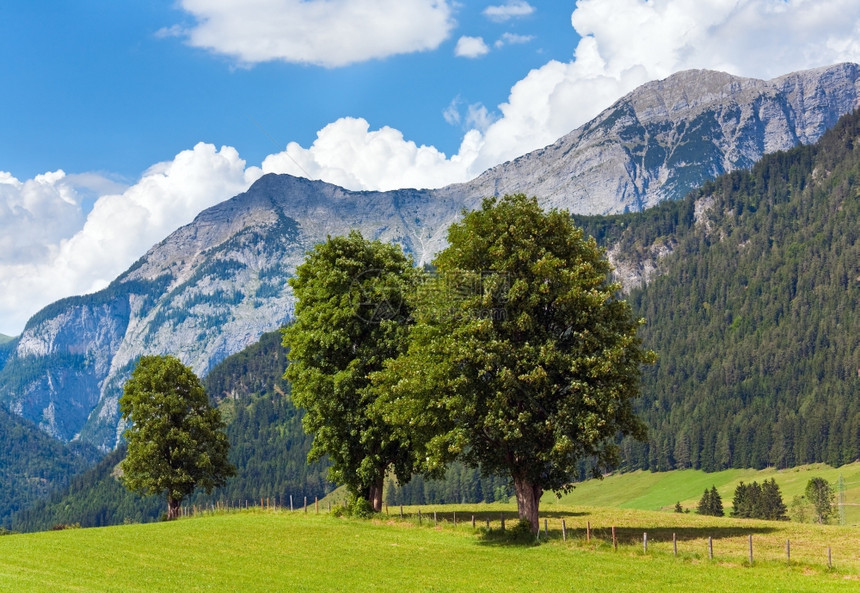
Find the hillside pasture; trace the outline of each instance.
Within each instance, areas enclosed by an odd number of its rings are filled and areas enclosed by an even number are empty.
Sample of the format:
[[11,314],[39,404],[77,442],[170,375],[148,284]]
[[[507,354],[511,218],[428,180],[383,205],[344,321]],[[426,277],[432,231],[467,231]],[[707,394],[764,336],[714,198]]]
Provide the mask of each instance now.
[[577,505],[647,510],[672,510],[676,502],[680,502],[683,507],[694,510],[705,489],[716,486],[728,516],[731,510],[732,497],[739,482],[749,483],[756,481],[760,484],[773,478],[780,487],[785,504],[789,506],[794,496],[803,495],[808,481],[813,477],[822,477],[831,483],[835,489],[841,475],[845,486],[844,494],[846,525],[860,525],[860,461],[836,468],[823,464],[808,465],[781,470],[770,468],[761,470],[749,469],[731,469],[718,472],[708,473],[698,470],[677,470],[669,472],[656,472],[638,471],[613,475],[576,484],[573,491],[558,498],[552,493],[545,494],[542,500],[542,509],[550,511],[553,505]]

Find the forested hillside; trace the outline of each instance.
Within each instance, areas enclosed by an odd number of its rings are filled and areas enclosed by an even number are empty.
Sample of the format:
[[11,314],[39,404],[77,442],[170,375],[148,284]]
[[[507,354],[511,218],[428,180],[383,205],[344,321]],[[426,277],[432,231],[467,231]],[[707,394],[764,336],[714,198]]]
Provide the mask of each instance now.
[[0,527],[7,525],[12,514],[44,496],[52,486],[62,486],[69,483],[70,477],[82,471],[98,457],[94,448],[78,444],[69,446],[59,442],[45,434],[28,421],[13,415],[0,406],[0,493]]
[[622,444],[626,467],[658,470],[691,467],[712,471],[732,467],[782,467],[815,462],[838,465],[860,458],[860,236],[860,113],[845,117],[815,145],[769,155],[750,170],[720,177],[682,201],[662,205],[641,214],[577,219],[598,241],[630,261],[651,259],[658,270],[649,284],[628,294],[635,311],[648,321],[640,332],[645,344],[659,353],[659,363],[647,371],[638,411],[649,427],[649,442],[640,444],[626,439]]

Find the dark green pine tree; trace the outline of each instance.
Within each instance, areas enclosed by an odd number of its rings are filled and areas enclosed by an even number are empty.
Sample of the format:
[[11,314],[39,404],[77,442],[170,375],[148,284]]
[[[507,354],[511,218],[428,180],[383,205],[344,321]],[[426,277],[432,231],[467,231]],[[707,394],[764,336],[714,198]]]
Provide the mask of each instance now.
[[721,497],[718,492],[715,486],[712,486],[710,494],[711,516],[724,516],[724,511]]
[[749,496],[749,487],[741,481],[736,488],[733,499],[733,509],[731,514],[733,517],[748,518],[751,516],[752,506]]
[[748,518],[764,518],[765,513],[763,492],[761,486],[755,481],[748,486],[748,492],[747,496],[750,506]]
[[764,481],[762,488],[762,506],[764,510],[764,516],[761,518],[772,520],[787,520],[787,508],[783,500],[779,486],[776,484],[775,479],[768,480]]
[[717,516],[723,516],[724,512],[721,498],[715,486],[710,489],[706,489],[697,506],[697,511],[700,515]]

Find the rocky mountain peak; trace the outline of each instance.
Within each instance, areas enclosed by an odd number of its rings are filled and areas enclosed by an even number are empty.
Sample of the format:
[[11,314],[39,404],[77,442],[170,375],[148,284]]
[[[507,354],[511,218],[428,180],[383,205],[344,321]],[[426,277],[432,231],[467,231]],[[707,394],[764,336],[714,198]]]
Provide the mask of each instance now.
[[547,147],[491,169],[464,186],[467,193],[491,195],[522,192],[538,196],[545,205],[585,214],[608,214],[641,210],[667,199],[678,199],[708,179],[732,170],[749,167],[766,153],[816,141],[840,116],[860,106],[860,65],[843,64],[794,73],[766,81],[706,70],[688,70],[642,86],[623,97],[591,121]]

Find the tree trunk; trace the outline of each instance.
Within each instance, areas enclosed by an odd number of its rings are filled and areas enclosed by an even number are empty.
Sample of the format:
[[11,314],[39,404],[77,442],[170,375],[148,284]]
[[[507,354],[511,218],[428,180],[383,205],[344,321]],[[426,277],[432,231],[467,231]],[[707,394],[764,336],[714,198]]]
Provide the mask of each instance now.
[[168,521],[177,519],[180,515],[180,508],[181,500],[176,500],[169,496],[167,500],[168,506],[167,519]]
[[371,504],[374,511],[378,513],[382,511],[383,497],[384,475],[379,477],[376,482],[370,485],[369,490],[369,497],[368,499]]
[[543,491],[539,485],[532,483],[526,479],[518,478],[514,477],[514,485],[518,508],[518,514],[521,519],[525,519],[529,521],[533,533],[537,534],[539,531],[539,504]]

